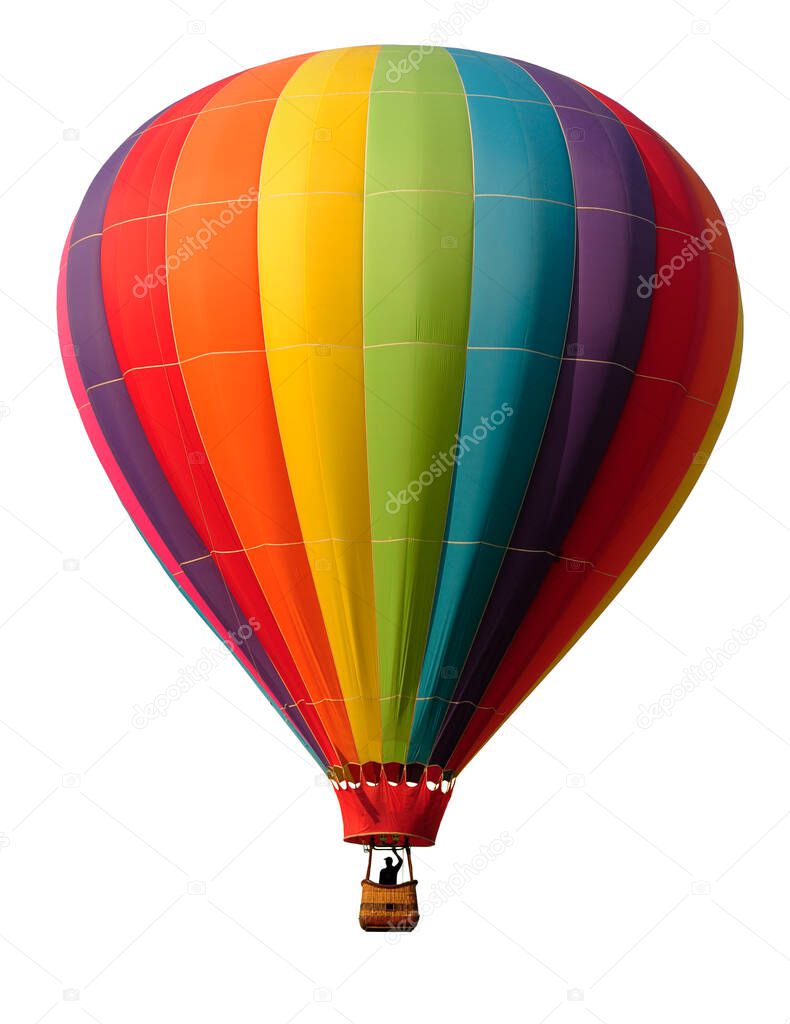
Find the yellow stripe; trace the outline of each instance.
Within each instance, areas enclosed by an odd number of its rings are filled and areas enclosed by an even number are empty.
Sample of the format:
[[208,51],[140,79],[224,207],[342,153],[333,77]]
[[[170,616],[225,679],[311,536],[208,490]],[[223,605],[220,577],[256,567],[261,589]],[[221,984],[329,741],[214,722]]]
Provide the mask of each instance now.
[[[279,428],[291,486],[321,609],[361,762],[381,759],[381,723],[365,426],[362,313],[363,193],[369,90],[379,47],[363,47],[322,52],[308,59],[290,79],[275,108],[267,139],[261,173],[258,232],[262,311],[266,350]],[[312,544],[311,537],[352,539]]]

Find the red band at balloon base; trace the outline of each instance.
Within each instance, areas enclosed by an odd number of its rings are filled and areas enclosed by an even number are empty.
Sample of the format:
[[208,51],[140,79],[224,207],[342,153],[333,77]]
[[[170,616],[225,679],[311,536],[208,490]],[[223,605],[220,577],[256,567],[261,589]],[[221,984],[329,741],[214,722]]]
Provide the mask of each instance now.
[[378,845],[403,846],[407,839],[411,846],[432,846],[454,786],[454,778],[437,766],[378,764],[369,763],[364,765],[348,765],[330,770],[329,777],[338,798],[343,822],[344,841],[364,845],[372,840]]

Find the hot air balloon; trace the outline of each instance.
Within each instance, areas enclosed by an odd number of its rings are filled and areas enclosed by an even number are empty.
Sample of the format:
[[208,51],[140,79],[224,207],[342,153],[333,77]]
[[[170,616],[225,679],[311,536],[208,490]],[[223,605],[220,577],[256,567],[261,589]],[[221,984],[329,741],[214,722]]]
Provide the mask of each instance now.
[[[224,642],[331,780],[339,800],[345,841],[368,846],[432,846],[458,774],[619,592],[669,525],[703,469],[730,405],[739,364],[742,315],[732,250],[722,215],[699,177],[668,143],[620,104],[577,82],[520,60],[443,47],[361,46],[302,55],[240,72],[173,103],[136,130],[103,165],[82,202],[66,242],[59,285],[59,328],[68,382],[97,454],[136,526],[173,581]],[[380,885],[368,868],[360,919],[364,928],[413,927],[417,916],[414,882]]]

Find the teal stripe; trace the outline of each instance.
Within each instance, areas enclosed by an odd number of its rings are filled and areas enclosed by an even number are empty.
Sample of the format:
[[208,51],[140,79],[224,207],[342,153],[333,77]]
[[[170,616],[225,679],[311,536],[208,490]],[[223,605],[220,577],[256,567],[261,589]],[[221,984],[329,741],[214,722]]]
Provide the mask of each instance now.
[[460,431],[445,538],[430,626],[408,756],[410,761],[427,761],[500,568],[533,469],[553,397],[567,328],[574,272],[575,216],[572,176],[564,136],[555,111],[531,76],[507,59],[451,49],[467,94],[472,134],[475,185],[474,248],[470,324]]

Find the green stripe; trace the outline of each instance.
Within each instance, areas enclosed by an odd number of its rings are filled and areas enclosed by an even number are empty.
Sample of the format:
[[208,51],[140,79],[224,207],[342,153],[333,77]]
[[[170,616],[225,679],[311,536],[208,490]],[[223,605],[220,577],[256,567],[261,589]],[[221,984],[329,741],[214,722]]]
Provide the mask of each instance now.
[[[435,49],[416,67],[402,74],[408,47],[382,47],[373,77],[366,152],[364,251],[364,324],[366,419],[383,734],[383,760],[405,761],[445,529],[452,473],[440,460],[452,451],[459,423],[466,360],[473,247],[473,166],[467,102],[457,67],[445,49]],[[397,502],[402,498],[420,490],[415,499]]]

